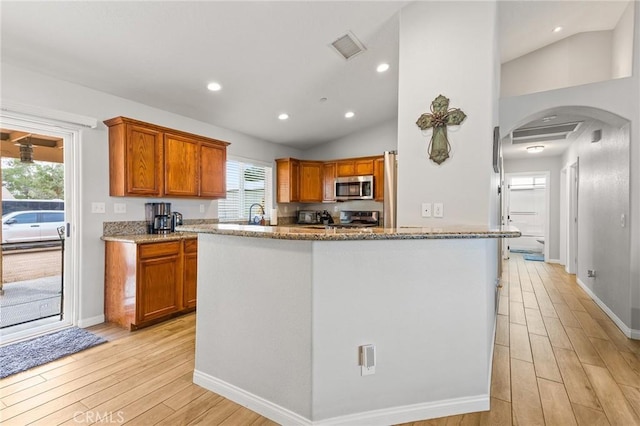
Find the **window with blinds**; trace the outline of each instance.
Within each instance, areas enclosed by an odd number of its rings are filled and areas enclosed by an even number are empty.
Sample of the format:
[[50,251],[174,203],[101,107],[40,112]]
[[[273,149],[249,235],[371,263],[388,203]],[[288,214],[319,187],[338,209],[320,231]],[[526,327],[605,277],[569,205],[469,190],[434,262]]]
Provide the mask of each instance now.
[[[271,208],[272,174],[272,168],[239,161],[228,160],[226,166],[227,171],[226,183],[227,187],[226,198],[218,201],[218,213],[220,221],[226,221],[249,220],[249,210],[251,205],[256,203],[261,205],[265,210],[265,218],[268,219]],[[252,215],[261,215],[262,211],[259,207],[255,206],[252,211]]]

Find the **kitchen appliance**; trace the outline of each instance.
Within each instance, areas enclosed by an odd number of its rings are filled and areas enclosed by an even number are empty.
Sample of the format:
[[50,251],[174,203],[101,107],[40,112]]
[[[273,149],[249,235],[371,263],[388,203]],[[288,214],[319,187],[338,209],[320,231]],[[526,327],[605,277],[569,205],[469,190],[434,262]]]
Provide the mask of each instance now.
[[174,211],[172,214],[172,231],[175,231],[175,227],[178,226],[183,225],[183,217],[181,213],[179,212]]
[[326,210],[324,210],[320,215],[321,224],[328,225],[334,224],[334,221],[330,213]]
[[318,224],[322,223],[321,220],[321,216],[320,212],[316,211],[308,210],[300,210],[298,213],[298,217],[297,224]]
[[147,232],[150,234],[164,234],[172,232],[174,228],[173,221],[174,217],[171,213],[171,203],[145,203],[145,216],[147,224]]
[[335,181],[335,197],[337,201],[358,200],[372,200],[374,197],[374,190],[373,186],[374,182],[374,178],[371,174],[364,176],[338,177]]
[[334,227],[348,227],[372,227],[379,226],[379,221],[380,211],[340,211],[340,220],[339,224],[334,225]]
[[384,151],[384,193],[383,212],[384,228],[397,228],[397,155],[396,151]]

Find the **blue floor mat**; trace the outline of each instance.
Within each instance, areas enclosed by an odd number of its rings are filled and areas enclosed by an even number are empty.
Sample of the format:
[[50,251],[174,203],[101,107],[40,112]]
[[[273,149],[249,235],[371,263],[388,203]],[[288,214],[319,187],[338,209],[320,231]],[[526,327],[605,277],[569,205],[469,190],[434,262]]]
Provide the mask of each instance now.
[[544,261],[544,255],[542,254],[527,254],[523,255],[523,257],[525,260],[532,261]]

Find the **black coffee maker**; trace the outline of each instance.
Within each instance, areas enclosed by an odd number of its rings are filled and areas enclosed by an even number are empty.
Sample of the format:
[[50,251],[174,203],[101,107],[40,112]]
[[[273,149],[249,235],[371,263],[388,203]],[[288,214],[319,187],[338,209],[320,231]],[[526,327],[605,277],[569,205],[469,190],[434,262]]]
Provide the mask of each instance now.
[[171,203],[145,203],[145,214],[147,225],[147,232],[150,234],[164,234],[172,232],[173,228],[173,216],[171,213]]

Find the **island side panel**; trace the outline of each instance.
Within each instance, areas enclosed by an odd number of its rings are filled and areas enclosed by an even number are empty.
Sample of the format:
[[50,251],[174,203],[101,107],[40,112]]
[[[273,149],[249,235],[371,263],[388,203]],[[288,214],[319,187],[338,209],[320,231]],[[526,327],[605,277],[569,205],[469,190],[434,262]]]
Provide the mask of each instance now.
[[[489,264],[487,254],[496,244],[486,239],[434,240],[376,241],[331,241],[314,243],[313,262],[313,421],[387,409],[404,407],[415,404],[404,419],[436,417],[464,412],[486,410],[489,405],[490,350],[492,343],[495,306],[488,294],[495,292],[495,284],[486,280],[494,266]],[[377,362],[375,375],[362,376],[358,360],[358,347],[367,344],[376,345]],[[389,421],[398,422],[399,417],[392,417]]]
[[[311,242],[240,237],[209,234],[199,234],[196,343],[196,383],[222,394],[226,391],[219,386],[232,385],[231,389],[240,390],[282,407],[307,419],[311,417]],[[260,406],[248,406],[257,411],[261,412]],[[218,387],[211,389],[212,381]],[[233,399],[238,395],[226,395]]]

